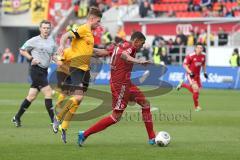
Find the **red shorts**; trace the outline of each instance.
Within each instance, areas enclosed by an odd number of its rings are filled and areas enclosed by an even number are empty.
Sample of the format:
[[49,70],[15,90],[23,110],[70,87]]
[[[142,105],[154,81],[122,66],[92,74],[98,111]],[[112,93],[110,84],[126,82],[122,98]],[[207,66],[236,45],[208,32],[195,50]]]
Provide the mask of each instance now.
[[189,74],[187,74],[187,78],[190,84],[196,83],[200,89],[201,87],[202,89],[201,79],[200,81],[200,76],[196,76],[193,78],[191,78]]
[[138,87],[131,83],[125,84],[121,84],[111,83],[112,99],[112,108],[115,110],[125,110],[125,109],[127,106],[129,101],[133,101],[137,103],[142,106],[144,106],[144,104],[147,104],[146,99],[144,95],[139,89]]

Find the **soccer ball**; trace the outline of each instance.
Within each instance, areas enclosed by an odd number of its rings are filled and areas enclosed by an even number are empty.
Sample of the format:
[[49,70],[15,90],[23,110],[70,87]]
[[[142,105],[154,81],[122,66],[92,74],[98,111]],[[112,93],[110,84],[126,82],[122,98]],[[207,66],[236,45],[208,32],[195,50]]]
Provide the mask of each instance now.
[[162,147],[166,147],[170,142],[171,138],[169,133],[165,131],[160,131],[155,138],[155,141],[158,146]]

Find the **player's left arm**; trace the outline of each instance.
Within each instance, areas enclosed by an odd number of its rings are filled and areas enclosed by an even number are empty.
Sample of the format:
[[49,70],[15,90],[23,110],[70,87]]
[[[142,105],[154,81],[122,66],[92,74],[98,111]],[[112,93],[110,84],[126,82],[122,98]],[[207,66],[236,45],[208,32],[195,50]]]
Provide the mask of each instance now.
[[207,73],[205,60],[203,66],[204,76],[207,80],[208,78],[208,74]]

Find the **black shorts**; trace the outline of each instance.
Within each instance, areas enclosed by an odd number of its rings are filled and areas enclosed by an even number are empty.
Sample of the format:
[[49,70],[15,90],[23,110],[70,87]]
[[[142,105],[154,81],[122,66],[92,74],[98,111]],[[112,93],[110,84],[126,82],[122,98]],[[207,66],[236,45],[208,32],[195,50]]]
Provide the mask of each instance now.
[[61,85],[66,84],[71,84],[71,79],[70,75],[67,74],[63,72],[59,71],[57,71],[57,81],[58,87],[61,87]]
[[60,90],[66,92],[69,90],[69,85],[71,85],[71,79],[70,75],[67,74],[63,72],[59,71],[57,71],[57,85]]
[[88,70],[89,71],[84,71],[80,69],[72,67],[70,67],[71,80],[73,87],[74,85],[75,90],[81,90],[85,92],[87,91],[89,85],[90,77],[90,71]]
[[32,81],[31,88],[35,88],[39,90],[39,91],[43,88],[47,86],[48,86],[48,78],[47,80],[48,73],[47,69],[42,68],[36,65],[32,65],[34,66],[30,66],[30,76]]

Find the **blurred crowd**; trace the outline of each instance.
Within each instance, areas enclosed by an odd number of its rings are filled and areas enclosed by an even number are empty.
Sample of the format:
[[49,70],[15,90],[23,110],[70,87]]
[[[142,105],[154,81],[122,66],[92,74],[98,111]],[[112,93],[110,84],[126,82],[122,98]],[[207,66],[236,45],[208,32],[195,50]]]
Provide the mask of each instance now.
[[[153,59],[155,63],[164,64],[181,64],[186,54],[194,51],[194,45],[199,44],[201,44],[205,46],[207,45],[207,32],[206,30],[196,27],[187,35],[185,34],[181,31],[178,32],[176,36],[170,37],[168,38],[156,35],[155,36],[152,42],[152,44],[145,45],[142,52],[144,57],[147,59],[151,58],[149,56]],[[218,33],[215,34],[215,36],[212,32],[209,37],[210,43],[209,45],[214,46],[224,46],[228,44],[228,33],[226,33],[220,26]]]
[[140,17],[144,18],[145,17],[176,17],[178,12],[196,12],[199,14],[192,14],[193,17],[197,16],[198,17],[232,17],[239,16],[240,6],[240,1],[238,0],[187,0],[189,1],[183,0],[178,0],[176,4],[185,4],[187,5],[186,9],[178,9],[180,10],[169,9],[165,11],[160,11],[155,9],[155,5],[160,4],[166,4],[170,6],[175,3],[171,0],[140,0],[139,3],[139,13]]

